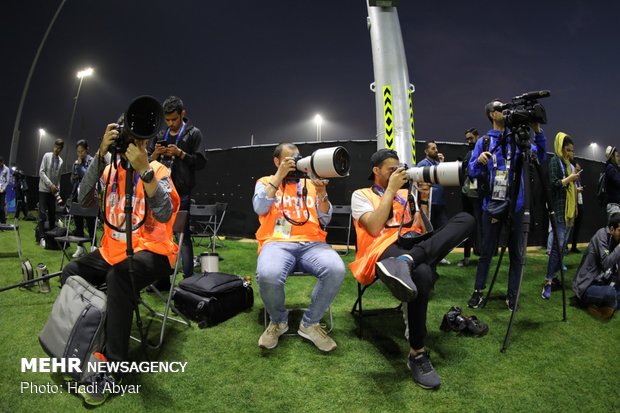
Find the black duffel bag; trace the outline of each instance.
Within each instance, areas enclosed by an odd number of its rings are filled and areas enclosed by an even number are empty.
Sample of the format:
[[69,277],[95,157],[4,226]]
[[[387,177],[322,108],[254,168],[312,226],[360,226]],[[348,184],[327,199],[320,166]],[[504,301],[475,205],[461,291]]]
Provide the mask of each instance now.
[[240,312],[249,309],[253,306],[253,291],[250,285],[239,276],[216,272],[217,273],[208,273],[196,274],[183,280],[175,290],[173,297],[175,307],[189,318],[197,321],[200,328],[213,326],[234,316]]

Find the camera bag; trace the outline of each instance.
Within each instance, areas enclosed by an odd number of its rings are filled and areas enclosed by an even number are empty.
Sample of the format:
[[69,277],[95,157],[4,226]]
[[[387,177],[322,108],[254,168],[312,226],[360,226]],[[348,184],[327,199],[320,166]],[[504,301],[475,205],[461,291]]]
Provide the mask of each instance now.
[[83,381],[96,372],[89,372],[87,368],[87,362],[97,361],[92,353],[102,351],[105,339],[106,295],[79,276],[69,276],[63,286],[53,306],[52,311],[43,329],[39,335],[39,341],[43,349],[52,358],[79,358],[82,372],[74,372],[70,373],[73,378],[79,381]]
[[200,328],[213,326],[234,316],[240,312],[249,309],[253,306],[253,291],[250,285],[239,276],[217,272],[196,274],[183,280],[175,290],[173,297],[175,307],[189,318],[197,321]]

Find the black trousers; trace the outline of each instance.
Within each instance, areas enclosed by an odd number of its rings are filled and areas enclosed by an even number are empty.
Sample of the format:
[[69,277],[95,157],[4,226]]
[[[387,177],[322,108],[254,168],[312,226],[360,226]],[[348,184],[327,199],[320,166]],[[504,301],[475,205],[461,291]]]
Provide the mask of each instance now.
[[6,191],[0,193],[0,223],[6,223]]
[[[79,237],[83,237],[85,235],[84,230],[84,221],[86,221],[87,226],[88,230],[88,234],[91,239],[93,238],[95,231],[95,217],[85,217],[76,215],[74,218],[75,226],[76,228],[75,235]],[[83,242],[78,245],[83,246]]]
[[15,218],[19,218],[20,212],[20,211],[24,213],[23,214],[25,219],[28,215],[28,206],[26,200],[25,194],[23,191],[16,189],[15,192],[15,201],[16,203]]
[[481,218],[482,212],[479,198],[472,198],[462,195],[462,199],[463,211],[469,213],[474,217],[476,224],[475,229],[471,237],[463,243],[464,251],[464,258],[470,258],[472,246],[475,255],[480,255],[481,226]]
[[134,306],[137,292],[161,278],[170,274],[171,268],[167,257],[148,251],[142,251],[135,253],[133,260],[135,291],[132,287],[132,283],[128,271],[128,258],[114,266],[108,265],[98,250],[68,264],[62,270],[61,281],[62,285],[70,275],[78,275],[95,286],[107,285],[107,308],[105,354],[110,361],[126,361],[128,357],[128,352]]
[[417,244],[410,250],[406,250],[400,247],[395,243],[389,246],[381,256],[379,260],[406,254],[412,255],[415,263],[415,267],[411,275],[418,291],[417,298],[407,304],[407,313],[409,325],[409,342],[412,349],[419,349],[424,347],[424,341],[427,334],[426,322],[428,301],[434,282],[432,267],[438,264],[449,252],[472,234],[475,226],[475,220],[470,214],[461,212],[450,219],[445,225],[434,231],[431,237]]
[[41,237],[45,232],[45,224],[46,217],[48,222],[48,230],[51,230],[55,228],[56,210],[56,203],[54,195],[51,193],[43,192],[39,191],[38,222],[38,230]]

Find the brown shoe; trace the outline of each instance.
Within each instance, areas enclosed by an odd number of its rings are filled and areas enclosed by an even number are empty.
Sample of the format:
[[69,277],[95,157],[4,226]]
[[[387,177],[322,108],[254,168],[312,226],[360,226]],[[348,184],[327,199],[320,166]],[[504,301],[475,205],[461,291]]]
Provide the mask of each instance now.
[[598,318],[605,319],[610,319],[613,315],[615,311],[615,309],[611,307],[607,307],[599,306],[592,304],[587,307],[587,309],[588,313],[593,316]]
[[334,350],[337,346],[336,342],[332,338],[328,336],[323,326],[319,324],[314,324],[307,327],[303,325],[302,321],[299,326],[298,333],[301,336],[313,342],[318,349],[324,352],[329,352]]

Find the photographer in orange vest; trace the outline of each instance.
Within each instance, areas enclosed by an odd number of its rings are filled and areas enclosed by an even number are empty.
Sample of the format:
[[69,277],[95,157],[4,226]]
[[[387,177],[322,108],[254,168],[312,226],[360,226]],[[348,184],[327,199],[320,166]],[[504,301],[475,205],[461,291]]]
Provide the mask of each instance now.
[[295,157],[299,156],[299,150],[294,144],[282,143],[274,150],[273,161],[278,171],[273,175],[262,177],[257,181],[253,198],[253,208],[259,217],[260,225],[255,237],[259,243],[256,276],[261,298],[270,317],[270,323],[257,342],[261,348],[271,349],[277,346],[279,337],[288,330],[288,313],[285,306],[285,294],[284,287],[288,276],[296,270],[315,275],[318,279],[312,294],[311,304],[305,311],[297,333],[313,343],[320,350],[326,352],[334,350],[337,345],[321,326],[320,321],[340,289],[346,270],[340,256],[326,242],[326,233],[322,228],[331,221],[332,207],[328,199],[326,180],[310,179],[295,176],[296,168]]
[[[405,310],[409,326],[410,352],[407,363],[415,383],[426,389],[437,389],[442,382],[431,364],[424,342],[427,333],[426,318],[429,296],[434,284],[433,267],[455,247],[470,236],[474,229],[475,223],[473,216],[463,212],[456,215],[443,226],[429,233],[421,213],[414,196],[405,189],[401,189],[408,181],[406,170],[399,162],[397,152],[382,148],[371,156],[371,172],[369,179],[373,181],[372,187],[355,190],[352,196],[351,205],[357,237],[357,249],[356,260],[349,265],[354,276],[363,285],[371,284],[377,276],[390,290],[395,297],[407,304]],[[399,241],[400,222],[405,237]]]

